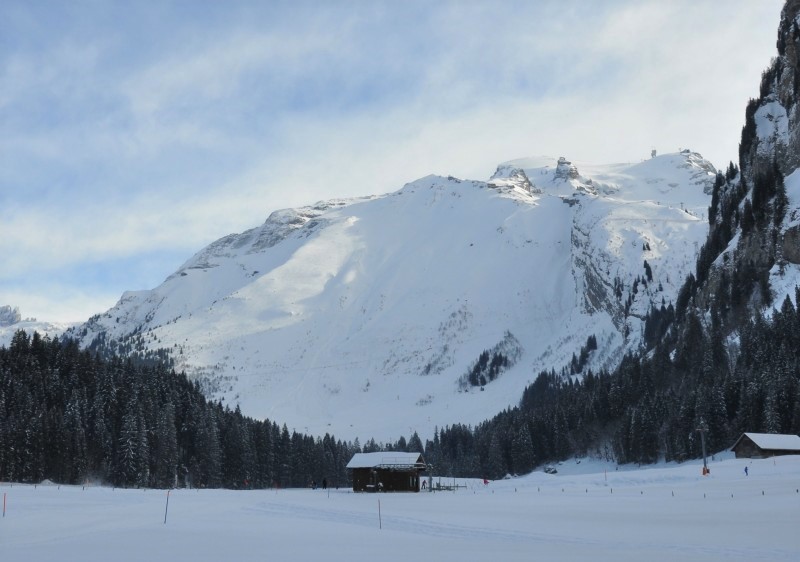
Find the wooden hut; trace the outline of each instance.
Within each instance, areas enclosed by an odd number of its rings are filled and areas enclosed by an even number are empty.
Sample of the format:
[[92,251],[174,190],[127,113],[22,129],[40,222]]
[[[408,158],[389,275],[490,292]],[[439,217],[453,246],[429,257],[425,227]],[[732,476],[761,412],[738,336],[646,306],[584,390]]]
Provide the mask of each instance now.
[[426,470],[426,465],[421,453],[389,452],[378,452],[374,453],[356,453],[346,467],[352,471],[353,491],[358,492],[364,491],[371,492],[419,492],[421,483],[420,473]]
[[781,455],[800,455],[800,436],[796,435],[753,433],[743,433],[731,448],[737,458],[763,458]]

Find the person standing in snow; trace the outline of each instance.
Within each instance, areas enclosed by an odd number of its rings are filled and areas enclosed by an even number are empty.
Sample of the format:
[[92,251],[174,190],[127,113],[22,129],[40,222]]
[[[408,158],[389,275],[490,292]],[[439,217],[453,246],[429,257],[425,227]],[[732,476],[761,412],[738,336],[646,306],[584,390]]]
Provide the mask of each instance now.
[[748,468],[746,465],[744,468],[744,472],[746,476],[749,476]]

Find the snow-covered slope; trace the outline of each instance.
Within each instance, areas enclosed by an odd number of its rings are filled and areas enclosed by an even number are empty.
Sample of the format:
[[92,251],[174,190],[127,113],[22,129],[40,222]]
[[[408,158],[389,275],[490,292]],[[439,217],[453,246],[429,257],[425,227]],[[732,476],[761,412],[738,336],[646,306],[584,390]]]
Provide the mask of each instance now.
[[[220,239],[195,255],[154,290],[125,293],[116,306],[72,331],[86,345],[98,338],[135,341],[140,348],[170,348],[179,368],[201,381],[208,393],[256,417],[267,417],[303,432],[385,440],[418,431],[423,438],[438,424],[476,423],[519,401],[523,388],[543,369],[562,368],[594,334],[599,348],[590,357],[590,367],[615,366],[625,349],[638,346],[642,329],[641,316],[654,304],[673,301],[707,233],[706,213],[715,169],[697,154],[686,151],[632,164],[596,166],[547,158],[517,160],[502,164],[488,183],[430,176],[408,184],[395,193],[362,199],[329,201],[305,208],[274,212],[261,227]],[[481,390],[465,381],[484,350],[507,357],[498,377]]]

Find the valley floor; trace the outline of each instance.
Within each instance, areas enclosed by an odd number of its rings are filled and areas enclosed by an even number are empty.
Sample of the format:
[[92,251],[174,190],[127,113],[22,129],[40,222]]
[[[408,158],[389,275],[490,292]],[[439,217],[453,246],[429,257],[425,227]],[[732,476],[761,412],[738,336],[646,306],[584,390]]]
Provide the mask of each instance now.
[[167,491],[0,483],[6,502],[6,516],[0,520],[0,551],[4,562],[66,561],[211,560],[333,560],[389,562],[415,560],[631,560],[800,560],[800,456],[760,460],[727,459],[710,463],[711,476],[701,477],[701,465],[695,462],[675,466],[616,471],[598,463],[565,462],[554,476],[538,472],[524,477],[488,483],[459,479],[457,491],[413,494],[356,494],[346,489],[232,491],[222,490],[171,490],[166,523]]

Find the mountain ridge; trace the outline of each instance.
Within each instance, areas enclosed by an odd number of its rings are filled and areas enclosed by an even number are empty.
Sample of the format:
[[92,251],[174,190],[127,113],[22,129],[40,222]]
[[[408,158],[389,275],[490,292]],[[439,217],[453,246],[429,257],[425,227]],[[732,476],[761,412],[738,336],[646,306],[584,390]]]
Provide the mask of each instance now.
[[[602,343],[591,355],[590,366],[612,368],[626,351],[638,347],[648,309],[674,300],[680,282],[693,264],[693,253],[706,232],[704,216],[713,179],[713,166],[689,150],[633,164],[597,166],[554,158],[517,160],[502,164],[488,182],[427,175],[392,193],[349,200],[337,199],[299,208],[276,211],[259,227],[225,236],[195,254],[154,290],[125,293],[114,308],[67,332],[86,346],[112,341],[136,340],[136,349],[168,348],[177,367],[199,382],[210,396],[241,406],[245,414],[282,420],[299,429],[350,436],[388,438],[411,428],[426,436],[436,427],[455,422],[476,423],[516,402],[539,369],[566,366],[591,335]],[[481,388],[458,388],[483,351],[495,349],[510,336],[520,344],[512,350],[520,358]]]

